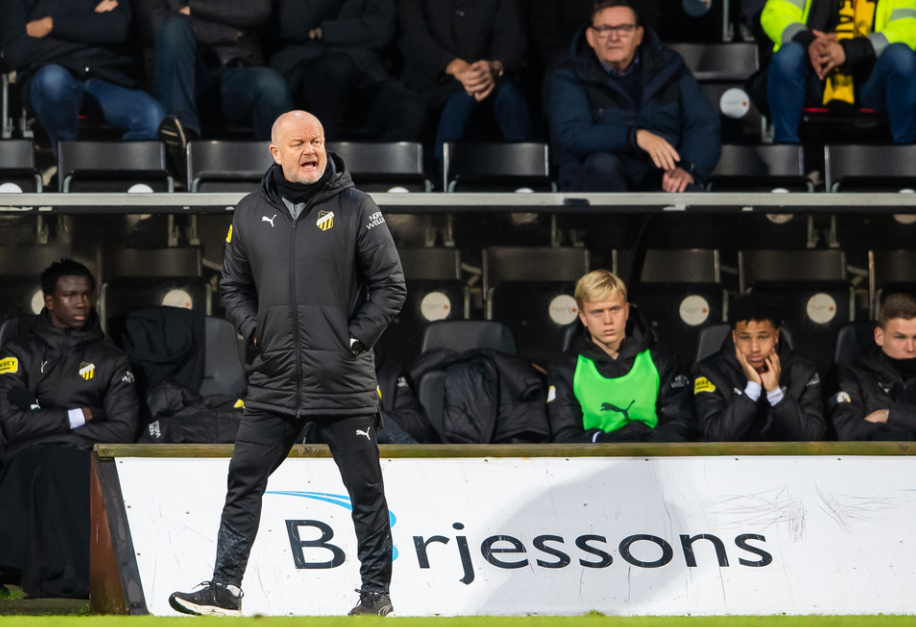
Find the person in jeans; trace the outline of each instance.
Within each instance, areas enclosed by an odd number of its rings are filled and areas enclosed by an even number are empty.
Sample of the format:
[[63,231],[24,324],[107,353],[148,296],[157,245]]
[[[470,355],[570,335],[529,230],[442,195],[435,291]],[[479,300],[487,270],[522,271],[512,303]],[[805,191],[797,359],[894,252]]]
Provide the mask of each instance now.
[[164,116],[164,109],[152,96],[138,89],[139,82],[128,70],[132,60],[120,53],[117,48],[128,40],[132,8],[127,0],[0,0],[0,43],[5,61],[16,74],[26,109],[37,115],[39,124],[47,131],[55,154],[59,141],[76,141],[79,115],[87,96],[97,102],[107,123],[125,130],[122,140],[156,140],[159,125]]

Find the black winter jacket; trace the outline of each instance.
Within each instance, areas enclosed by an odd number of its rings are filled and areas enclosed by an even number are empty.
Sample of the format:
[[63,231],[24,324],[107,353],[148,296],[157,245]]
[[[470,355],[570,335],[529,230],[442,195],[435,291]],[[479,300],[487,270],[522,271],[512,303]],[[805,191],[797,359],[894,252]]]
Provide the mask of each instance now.
[[[765,388],[755,404],[743,393],[748,380],[737,359],[734,341],[729,333],[720,350],[697,364],[694,375],[694,387],[696,408],[700,429],[706,440],[727,442],[734,441],[819,441],[824,439],[827,428],[823,414],[821,382],[814,363],[795,354],[783,343],[779,344],[778,353],[781,367],[780,384],[785,396],[775,407],[770,407]],[[712,385],[696,384],[699,378],[706,378]]]
[[446,68],[456,57],[471,63],[484,59],[500,61],[508,73],[518,70],[524,62],[527,52],[526,23],[520,0],[463,0],[459,3],[445,0],[398,0],[398,12],[402,34],[400,47],[405,59],[403,79],[407,86],[425,96],[431,106],[439,106],[452,94],[462,89],[461,82],[444,73]]
[[[876,347],[867,355],[850,365],[839,368],[839,391],[830,398],[829,405],[831,418],[839,440],[883,440],[916,439],[916,377],[904,380],[880,348]],[[876,410],[889,410],[887,424],[870,423],[863,418]]]
[[545,412],[545,393],[542,379],[530,363],[514,355],[491,349],[473,349],[461,353],[445,348],[437,348],[425,352],[417,360],[409,373],[416,382],[428,373],[437,369],[445,374],[441,425],[434,425],[444,443],[526,443],[547,441],[549,429]]
[[297,416],[347,416],[377,413],[378,393],[372,353],[369,349],[354,357],[349,349],[351,337],[371,349],[400,308],[406,295],[403,273],[395,246],[381,212],[370,196],[355,189],[341,157],[327,153],[331,177],[294,222],[277,191],[272,177],[276,164],[263,177],[260,190],[244,197],[236,208],[225,251],[221,289],[228,316],[250,344],[256,339],[260,353],[253,364],[246,406]]
[[[394,40],[397,18],[394,0],[279,0],[280,37],[284,45],[283,49],[272,56],[270,64],[289,80],[297,76],[297,69],[310,63],[326,52],[341,52],[352,58],[362,73],[373,84],[393,80],[386,71],[378,54]],[[321,40],[308,40],[309,31],[319,26],[323,32]],[[368,86],[361,83],[361,88]]]
[[626,92],[606,73],[585,38],[584,29],[572,41],[569,58],[553,74],[549,111],[550,121],[560,149],[560,184],[566,190],[578,177],[586,159],[594,153],[611,153],[652,164],[649,156],[636,145],[635,134],[637,129],[645,129],[664,138],[677,150],[681,158],[678,166],[693,174],[698,183],[706,182],[721,155],[719,116],[679,54],[662,45],[656,34],[647,28],[642,43],[638,48],[641,95],[639,103],[634,103]]
[[[130,2],[120,1],[115,9],[100,13],[93,11],[99,0],[0,0],[0,43],[6,63],[17,72],[21,92],[28,101],[31,76],[45,65],[54,64],[64,67],[79,80],[98,78],[124,87],[133,87],[138,83],[130,72],[131,59],[118,48],[128,40],[131,17]],[[53,29],[47,37],[39,38],[28,36],[26,29],[27,23],[45,17],[53,18]]]
[[[25,448],[40,444],[64,444],[89,450],[95,443],[122,443],[135,441],[138,425],[138,404],[133,375],[126,355],[105,340],[95,311],[81,330],[62,329],[52,326],[49,311],[43,310],[29,334],[7,341],[0,352],[0,431],[7,447],[2,453],[2,459],[6,460]],[[16,386],[25,388],[35,396],[40,409],[22,410],[8,401],[8,392]],[[105,412],[84,425],[71,430],[67,411],[78,408],[100,409]]]
[[[626,335],[617,359],[613,359],[593,341],[587,329],[577,321],[577,332],[573,345],[550,365],[548,376],[548,414],[551,430],[552,441],[560,443],[593,442],[597,436],[599,442],[654,441],[674,442],[687,440],[693,433],[695,422],[694,410],[689,387],[690,380],[681,369],[676,355],[665,347],[658,344],[644,317],[632,304],[626,328]],[[659,374],[660,384],[656,405],[658,423],[654,429],[638,419],[607,434],[599,429],[584,429],[582,408],[574,393],[574,378],[579,355],[592,360],[603,377],[610,379],[623,377],[632,370],[637,354],[649,349],[652,361]]]

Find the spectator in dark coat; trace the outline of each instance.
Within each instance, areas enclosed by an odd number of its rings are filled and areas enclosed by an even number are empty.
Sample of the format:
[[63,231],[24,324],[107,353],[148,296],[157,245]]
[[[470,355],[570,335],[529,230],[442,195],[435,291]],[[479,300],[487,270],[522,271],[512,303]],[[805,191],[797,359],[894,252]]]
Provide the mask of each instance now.
[[251,121],[256,139],[269,140],[273,121],[294,106],[285,80],[277,71],[264,66],[259,31],[267,25],[271,15],[271,0],[133,0],[146,47],[154,48],[153,63],[154,88],[165,108],[167,116],[160,130],[160,138],[165,142],[176,168],[183,173],[186,163],[185,146],[188,140],[202,133],[197,107],[200,99],[210,94],[218,94],[225,119],[235,122]]
[[526,26],[519,0],[465,0],[459,4],[437,0],[398,0],[398,9],[402,27],[401,48],[405,58],[404,82],[424,96],[431,108],[443,107],[439,120],[436,143],[436,157],[441,160],[443,143],[460,140],[465,137],[468,123],[479,103],[490,103],[505,140],[515,142],[528,140],[530,132],[530,118],[527,104],[515,81],[515,74],[525,61],[526,49]]
[[155,140],[159,124],[164,115],[163,107],[149,95],[136,89],[138,82],[127,69],[132,59],[123,55],[119,47],[127,41],[132,11],[127,0],[0,0],[0,43],[6,63],[16,72],[25,106],[37,115],[39,122],[48,133],[55,153],[59,141],[76,141],[78,116],[85,97],[89,96],[97,101],[107,122],[125,130],[124,140]]
[[[419,96],[391,77],[382,63],[380,52],[394,41],[397,17],[394,0],[279,0],[280,34],[284,47],[271,58],[271,66],[281,72],[289,85],[297,105],[309,111],[324,122],[326,140],[336,139],[340,122],[366,125],[380,134],[383,141],[418,141],[426,118],[425,108]],[[357,102],[365,119],[354,120],[347,106],[351,100]]]
[[560,148],[560,186],[569,191],[655,191],[678,192],[699,188],[713,171],[721,152],[719,117],[680,56],[660,43],[654,32],[640,25],[631,0],[604,0],[595,6],[592,22],[572,43],[571,56],[554,74],[550,102],[550,122]]

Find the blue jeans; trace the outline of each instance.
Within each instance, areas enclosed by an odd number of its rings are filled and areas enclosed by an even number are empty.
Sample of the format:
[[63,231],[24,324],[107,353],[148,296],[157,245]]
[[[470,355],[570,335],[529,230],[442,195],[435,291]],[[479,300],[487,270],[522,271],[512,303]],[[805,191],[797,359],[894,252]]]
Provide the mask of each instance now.
[[[894,142],[898,144],[916,143],[916,55],[906,44],[896,43],[887,46],[878,58],[867,80],[856,86],[859,106],[887,113]],[[817,106],[822,103],[823,85],[814,72],[805,49],[800,43],[791,42],[782,46],[773,56],[769,69],[767,83],[768,101],[775,129],[774,143],[799,143],[798,125],[804,105]]]
[[184,126],[200,136],[201,128],[196,100],[212,90],[219,89],[223,114],[228,121],[244,122],[251,118],[255,137],[260,140],[269,140],[271,127],[278,116],[293,109],[293,102],[286,82],[278,72],[270,68],[238,66],[226,67],[213,71],[206,64],[201,54],[188,16],[173,14],[165,18],[156,33],[156,61],[155,80],[159,96],[168,114],[176,116]]
[[100,104],[105,121],[119,128],[127,129],[122,140],[156,140],[159,124],[165,115],[163,107],[147,93],[118,86],[100,79],[93,78],[83,81],[75,79],[69,71],[58,65],[51,64],[40,69],[32,78],[29,92],[31,105],[38,117],[39,123],[48,133],[56,155],[58,141],[76,141],[78,117],[86,93]]
[[443,143],[458,141],[464,138],[468,122],[475,108],[492,99],[493,110],[504,139],[509,142],[526,142],[530,136],[530,118],[527,103],[516,85],[510,82],[502,82],[486,100],[479,102],[462,90],[449,97],[441,114],[438,127],[435,150],[436,158],[442,163]]

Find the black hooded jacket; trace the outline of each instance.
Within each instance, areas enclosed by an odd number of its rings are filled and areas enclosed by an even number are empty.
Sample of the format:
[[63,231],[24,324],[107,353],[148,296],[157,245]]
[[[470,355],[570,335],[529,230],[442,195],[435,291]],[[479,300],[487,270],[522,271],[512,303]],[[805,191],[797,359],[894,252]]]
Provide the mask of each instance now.
[[236,208],[225,251],[221,289],[227,312],[242,336],[260,350],[250,377],[246,406],[296,416],[351,416],[377,413],[378,394],[372,353],[369,349],[354,357],[350,349],[350,337],[371,348],[400,308],[407,294],[397,251],[380,210],[370,196],[355,189],[341,158],[328,152],[329,179],[294,221],[272,182],[276,164],[263,177],[260,190],[244,197]]
[[769,405],[766,389],[762,390],[756,403],[750,400],[744,393],[748,380],[736,356],[734,340],[729,332],[719,352],[699,362],[695,368],[694,385],[696,411],[701,431],[706,440],[727,442],[740,441],[818,441],[824,439],[827,428],[823,414],[821,382],[814,363],[795,354],[783,343],[779,343],[778,353],[781,371],[779,384],[785,397],[773,407]]
[[[81,330],[53,327],[49,312],[44,309],[29,334],[7,341],[0,352],[0,447],[3,459],[7,460],[21,450],[39,444],[62,444],[88,449],[96,443],[115,443],[134,442],[138,427],[138,405],[133,374],[126,354],[106,341],[94,310]],[[8,392],[15,387],[22,387],[36,397],[40,409],[23,410],[8,401]],[[78,408],[93,408],[93,419],[82,426],[71,429],[67,411]]]
[[[839,391],[829,400],[830,414],[839,440],[883,440],[916,439],[916,377],[905,380],[888,359],[881,349],[876,347],[868,354],[848,366],[841,367],[839,371]],[[877,410],[888,410],[888,420],[884,425],[864,421],[866,416]]]
[[[682,371],[675,354],[657,343],[644,317],[631,305],[625,332],[626,336],[621,346],[617,359],[613,359],[593,341],[588,329],[576,322],[580,326],[572,346],[551,364],[548,375],[548,412],[552,441],[562,443],[587,442],[598,442],[684,441],[692,435],[695,419],[688,378]],[[654,429],[643,422],[635,420],[609,433],[596,429],[585,430],[581,405],[575,396],[573,383],[579,354],[594,362],[600,374],[608,379],[623,377],[632,369],[637,355],[647,350],[659,375],[660,384],[656,405],[658,423]]]

